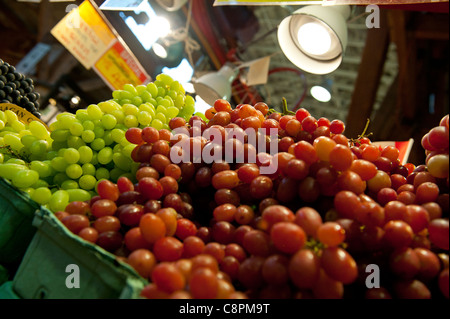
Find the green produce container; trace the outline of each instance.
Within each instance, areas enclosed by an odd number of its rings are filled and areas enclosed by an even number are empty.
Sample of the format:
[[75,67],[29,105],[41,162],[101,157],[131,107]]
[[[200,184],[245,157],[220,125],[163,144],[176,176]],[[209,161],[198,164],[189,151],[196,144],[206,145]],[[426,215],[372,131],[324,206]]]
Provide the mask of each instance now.
[[139,298],[139,293],[148,282],[143,278],[129,265],[116,259],[116,256],[108,252],[102,248],[86,241],[69,231],[48,209],[42,208],[36,212],[33,224],[38,229],[27,250],[18,270],[13,279],[13,289],[22,299],[132,299]]
[[12,281],[8,281],[0,285],[0,299],[21,299],[14,291],[12,285]]
[[1,265],[0,266],[0,284],[1,286],[4,282],[8,281],[9,277],[9,273],[8,269],[7,269]]
[[0,264],[9,269],[16,269],[25,253],[27,248],[36,232],[36,228],[32,224],[35,212],[40,208],[40,205],[34,201],[26,194],[15,187],[6,179],[0,177]]

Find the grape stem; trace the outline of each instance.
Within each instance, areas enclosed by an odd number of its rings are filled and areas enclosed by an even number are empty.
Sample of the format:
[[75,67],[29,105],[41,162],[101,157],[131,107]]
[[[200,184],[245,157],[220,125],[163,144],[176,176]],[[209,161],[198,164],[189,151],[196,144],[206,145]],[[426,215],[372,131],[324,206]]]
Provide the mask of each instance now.
[[26,162],[27,163],[29,163],[29,158],[25,156],[21,156],[20,154],[15,152],[11,147],[10,145],[6,145],[4,146],[0,146],[0,149],[4,149],[10,155],[15,158],[20,159]]
[[356,139],[352,138],[349,140],[354,144],[360,144],[360,139],[364,137],[368,137],[367,138],[373,135],[373,133],[371,132],[366,134],[368,128],[370,123],[370,119],[368,118],[366,122],[365,126],[362,133],[359,135],[358,136]]

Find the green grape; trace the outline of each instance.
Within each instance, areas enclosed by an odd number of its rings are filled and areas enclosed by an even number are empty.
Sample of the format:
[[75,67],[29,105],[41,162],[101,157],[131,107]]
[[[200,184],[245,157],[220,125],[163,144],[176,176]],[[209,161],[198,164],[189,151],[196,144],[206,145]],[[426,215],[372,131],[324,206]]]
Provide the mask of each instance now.
[[158,104],[155,98],[152,97],[148,103],[152,105],[153,105],[153,106]]
[[135,96],[131,101],[132,101],[132,105],[133,104],[136,106],[138,106],[143,103],[143,99],[139,96]]
[[102,118],[103,114],[102,110],[97,105],[93,104],[92,104],[87,107],[87,112],[91,119],[94,120],[99,120]]
[[105,168],[104,167],[100,167],[96,170],[96,174],[95,176],[97,180],[98,181],[102,179],[109,179],[110,175],[109,171]]
[[166,123],[164,124],[163,125],[163,129],[171,130],[170,129],[170,128],[168,124]]
[[51,137],[54,141],[59,142],[65,142],[68,138],[70,135],[70,131],[67,129],[59,129],[51,132]]
[[123,111],[125,115],[132,115],[137,116],[138,112],[139,114],[139,110],[138,106],[131,104],[125,104],[123,107]]
[[54,212],[60,211],[64,211],[69,202],[69,195],[67,191],[65,190],[56,190],[52,195],[48,203],[50,210]]
[[84,130],[82,123],[78,122],[74,122],[76,123],[73,123],[69,130],[72,135],[75,136],[80,136]]
[[154,116],[156,117],[154,118],[160,120],[164,125],[167,121],[167,120],[166,116],[162,113],[158,113]]
[[166,95],[166,91],[164,87],[158,87],[158,96],[162,97]]
[[110,173],[110,178],[114,183],[117,182],[118,178],[122,175],[126,173],[126,171],[124,171],[119,168],[116,167],[112,169]]
[[78,164],[72,164],[68,165],[65,171],[66,174],[69,178],[74,179],[78,179],[83,173],[81,166]]
[[48,182],[42,179],[38,179],[38,181],[32,185],[31,184],[31,188],[35,189],[38,188],[43,187],[47,187],[47,189],[49,185]]
[[78,109],[76,112],[76,117],[79,121],[83,122],[87,120],[89,120],[89,116],[86,109]]
[[79,163],[83,164],[91,162],[93,156],[93,152],[91,148],[88,146],[82,146],[78,148],[79,157],[78,162],[79,160]]
[[62,156],[57,156],[51,160],[51,165],[54,170],[58,172],[65,172],[67,167],[69,166],[69,165]]
[[123,130],[116,128],[111,131],[111,136],[113,140],[115,143],[119,143],[125,136],[125,132]]
[[90,145],[93,150],[98,151],[99,151],[105,147],[105,141],[101,138],[95,138],[91,143]]
[[8,180],[12,180],[12,179],[16,174],[18,172],[24,170],[28,170],[28,168],[24,165],[19,164],[12,162],[8,162],[9,160],[6,163],[0,164],[0,177],[2,177]]
[[63,113],[58,114],[56,118],[60,123],[60,127],[63,129],[65,129],[69,130],[70,128],[77,120],[75,115],[67,112],[63,112]]
[[173,118],[177,116],[179,112],[179,109],[173,106],[172,106],[168,108],[167,109],[167,113],[166,113],[168,118]]
[[0,110],[0,120],[4,122],[6,122],[6,117],[4,112]]
[[126,172],[122,174],[118,177],[122,177],[122,176],[127,178],[131,181],[134,182],[136,181],[136,177],[135,173],[133,177],[133,174],[129,172]]
[[156,98],[157,104],[155,105],[160,105],[162,100],[163,100],[163,96],[157,96]]
[[135,87],[138,95],[140,96],[143,92],[146,92],[146,86],[144,85],[136,85]]
[[28,125],[29,130],[31,131],[33,135],[40,139],[45,139],[49,137],[50,135],[49,131],[47,129],[41,122],[37,121],[31,121]]
[[110,114],[114,110],[120,109],[120,105],[119,105],[115,102],[111,100],[107,101],[104,101],[97,104],[97,105],[101,110],[103,113]]
[[130,144],[133,144],[131,143],[124,137],[120,142],[119,144],[123,147],[125,147]]
[[131,158],[131,154],[134,149],[136,146],[135,144],[132,144],[128,145],[122,148],[121,153],[128,158]]
[[153,121],[152,119],[151,126],[157,129],[158,130],[163,129],[163,123],[162,121],[158,119],[154,119]]
[[86,163],[82,165],[83,176],[86,175],[95,175],[96,170],[95,166],[91,163]]
[[148,112],[144,111],[139,112],[139,113],[137,118],[140,125],[147,126],[151,124],[152,119],[151,115]]
[[84,130],[94,130],[95,126],[93,122],[94,121],[89,120],[85,120],[87,121],[84,121],[82,125],[83,125]]
[[116,166],[122,170],[127,171],[129,171],[131,167],[132,160],[128,157],[121,153],[114,153],[113,156],[113,161]]
[[82,146],[85,146],[86,144],[84,140],[80,137],[76,136],[70,136],[67,141],[67,145],[68,147],[77,149]]
[[13,158],[8,159],[6,163],[11,164],[9,163],[15,164],[22,165],[26,167],[27,163],[25,160],[18,158],[13,157]]
[[120,100],[122,96],[122,90],[115,90],[112,92],[112,96],[115,100],[116,99]]
[[112,114],[116,119],[117,123],[116,126],[117,128],[117,124],[122,124],[124,121],[125,116],[123,110],[121,109],[117,110],[115,110],[111,112],[111,116]]
[[165,98],[163,98],[159,101],[158,102],[159,106],[165,106],[163,107],[167,108],[173,105],[173,101],[171,104],[171,101]]
[[21,141],[19,136],[11,134],[7,134],[3,137],[5,145],[7,145],[11,147],[14,151],[18,151],[24,147],[24,146]]
[[113,152],[112,148],[108,147],[105,147],[98,151],[98,160],[100,164],[105,165],[112,161],[113,156]]
[[176,98],[178,94],[177,95],[177,90],[175,90],[172,88],[167,92],[167,96],[169,96],[171,98],[172,102],[173,103]]
[[24,146],[25,147],[29,148],[32,144],[34,142],[38,140],[38,138],[32,135],[25,135],[20,138],[21,142]]
[[68,193],[69,197],[69,202],[78,201],[83,201],[81,202],[87,201],[91,199],[91,195],[90,194],[87,190],[81,189],[69,189],[65,191]]
[[107,130],[109,131],[105,131],[105,133],[103,137],[104,142],[105,140],[105,145],[111,145],[114,141],[113,142],[111,131]]
[[57,155],[58,157],[58,152],[56,150],[53,150],[49,151],[46,155],[46,160],[50,160],[56,157]]
[[170,86],[172,83],[174,81],[172,77],[167,74],[163,73],[156,75],[156,80],[159,81],[160,81],[166,86]]
[[48,161],[41,161],[35,160],[37,161],[32,161],[30,164],[30,169],[35,171],[38,173],[40,178],[43,178],[51,176],[54,171],[53,170]]
[[95,186],[97,181],[95,177],[93,175],[87,174],[82,176],[81,176],[78,182],[81,189],[87,190],[91,190],[94,189]]
[[145,91],[139,95],[141,96],[143,102],[146,103],[144,102],[149,102],[152,97],[151,93],[146,90],[147,91]]
[[25,128],[25,129],[18,131],[19,137],[22,138],[24,136],[28,135],[32,135],[31,131],[29,131],[29,130]]
[[52,149],[55,150],[59,150],[64,148],[68,148],[67,141],[53,141],[52,144]]
[[94,128],[94,133],[96,138],[102,138],[104,136],[105,132],[103,128],[98,126]]
[[174,101],[170,95],[166,95],[164,98],[164,101],[168,101],[169,105],[168,107],[170,106],[174,106]]
[[67,148],[62,148],[58,150],[58,156],[63,157],[64,157],[64,153],[66,149]]
[[39,179],[39,174],[35,171],[31,170],[27,169],[29,170],[23,170],[16,172],[11,181],[14,186],[18,188],[27,188],[36,183]]
[[105,129],[109,130],[113,129],[116,125],[117,123],[117,119],[111,114],[105,114],[102,118],[102,124]]
[[[120,105],[122,106],[126,104],[132,104],[132,95],[130,99],[121,99],[119,102]],[[129,94],[132,94],[128,92],[126,92]]]
[[138,94],[136,87],[133,85],[128,83],[123,86],[123,90],[130,92],[132,95],[133,96],[139,95]]
[[38,203],[38,204],[43,205],[47,204],[49,202],[52,195],[52,194],[49,188],[47,187],[38,187],[40,188],[36,188],[32,196],[31,195],[31,199]]
[[161,113],[166,114],[167,112],[167,107],[166,107],[162,105],[158,105],[156,109],[156,114]]
[[115,144],[113,148],[113,153],[121,153],[123,148],[122,145],[118,144]]
[[5,159],[5,157],[3,153],[0,153],[0,164],[3,163],[4,163]]
[[180,82],[176,80],[174,80],[170,85],[170,89],[177,92],[183,90],[182,86]]
[[64,150],[64,152],[63,156],[67,163],[72,164],[76,163],[78,162],[80,158],[80,154],[78,150],[74,148],[68,148]]
[[94,131],[90,130],[85,130],[82,134],[81,136],[84,142],[89,143],[90,143],[95,139],[95,135]]
[[11,123],[10,122],[11,127],[17,132],[20,132],[26,129],[25,124],[20,121],[15,121]]
[[98,162],[97,153],[98,155],[97,151],[93,151],[93,155],[91,161],[92,164],[94,165],[98,165]]
[[57,172],[53,177],[52,182],[54,185],[58,185],[58,186],[62,185],[63,182],[69,179],[69,177],[64,173],[66,172]]
[[30,187],[26,188],[20,188],[20,190],[24,192],[31,198],[33,196],[35,189]]
[[79,187],[78,183],[76,181],[68,179],[69,180],[65,180],[61,185],[61,189],[67,190],[70,189],[78,189]]
[[9,123],[13,122],[18,120],[18,118],[17,114],[10,110],[5,110],[4,113],[6,117],[6,122]]
[[0,120],[0,130],[2,130],[5,126],[5,125],[4,121]]
[[137,127],[139,124],[139,123],[135,115],[126,115],[124,121],[125,126],[129,128],[133,127]]
[[147,91],[153,96],[151,97],[156,97],[158,94],[158,88],[155,83],[151,82],[146,85],[147,89]]

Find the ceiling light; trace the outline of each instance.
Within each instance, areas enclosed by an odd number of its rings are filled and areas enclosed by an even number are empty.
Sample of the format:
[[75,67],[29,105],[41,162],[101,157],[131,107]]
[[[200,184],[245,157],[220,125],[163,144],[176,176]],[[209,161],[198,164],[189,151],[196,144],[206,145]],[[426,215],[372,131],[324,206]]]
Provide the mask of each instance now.
[[161,7],[170,12],[179,10],[187,1],[188,0],[156,0],[156,1]]
[[347,28],[346,21],[350,14],[350,6],[346,5],[329,6],[313,5],[309,5],[301,8],[283,20],[278,27],[278,38],[279,44],[284,54],[294,65],[307,72],[314,74],[327,74],[332,72],[338,68],[342,61],[343,56],[347,43]]
[[323,102],[329,102],[331,99],[332,80],[330,79],[324,79],[321,84],[315,85],[311,87],[310,92],[313,98],[314,98],[318,101]]
[[233,68],[231,64],[226,63],[216,72],[211,72],[204,75],[200,77],[193,82],[195,93],[201,97],[204,101],[212,106],[217,99],[224,99],[229,100],[231,97],[231,84],[236,77],[238,73],[238,68]]

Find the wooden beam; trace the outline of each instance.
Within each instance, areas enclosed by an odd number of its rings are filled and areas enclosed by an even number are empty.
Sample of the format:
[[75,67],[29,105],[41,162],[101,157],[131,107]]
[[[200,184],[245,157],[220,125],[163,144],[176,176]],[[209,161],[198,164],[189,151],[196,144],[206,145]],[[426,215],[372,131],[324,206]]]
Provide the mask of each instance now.
[[346,121],[346,135],[352,138],[356,138],[363,130],[367,119],[371,117],[373,106],[378,88],[384,65],[389,44],[389,30],[386,11],[380,9],[380,28],[373,28],[368,30],[366,41],[362,56],[361,63],[359,67],[354,89],[352,96]]

